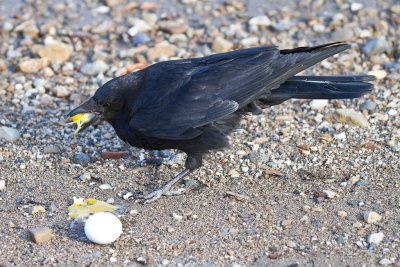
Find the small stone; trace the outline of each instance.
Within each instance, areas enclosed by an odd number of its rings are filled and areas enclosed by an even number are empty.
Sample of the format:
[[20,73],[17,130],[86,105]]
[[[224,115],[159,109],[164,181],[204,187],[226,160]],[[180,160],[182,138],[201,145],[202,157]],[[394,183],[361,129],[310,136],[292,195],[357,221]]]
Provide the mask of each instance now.
[[377,103],[373,101],[369,100],[366,101],[360,105],[360,109],[363,110],[374,111],[376,109],[377,105]]
[[110,262],[113,263],[117,262],[117,258],[112,256],[112,257],[109,258]]
[[297,146],[299,149],[309,151],[310,150],[310,146],[307,144],[299,144],[301,145],[297,145]]
[[121,159],[123,157],[127,156],[130,153],[126,151],[103,151],[101,157],[106,160],[107,159],[116,159],[114,160]]
[[332,40],[335,41],[347,41],[351,40],[354,34],[353,30],[352,29],[348,27],[345,27],[334,31],[332,34]]
[[249,157],[249,160],[254,164],[258,166],[263,166],[269,159],[269,157],[267,153],[263,152],[251,152],[248,157]]
[[364,6],[362,3],[354,2],[356,3],[352,3],[350,7],[350,9],[352,12],[356,12],[362,9]]
[[328,117],[328,120],[332,120],[343,123],[360,126],[363,127],[367,127],[370,125],[368,121],[362,113],[358,111],[356,111],[352,109],[338,109],[334,114]]
[[295,248],[296,247],[296,243],[292,241],[288,241],[287,246],[291,248]]
[[112,186],[109,184],[102,184],[98,187],[103,190],[107,190],[112,189]]
[[39,33],[39,30],[34,20],[29,20],[23,22],[14,29],[15,32],[21,32],[21,30],[24,34],[33,38],[37,37]]
[[360,180],[360,176],[358,175],[354,176],[349,179],[349,183],[351,187],[352,186],[355,184]]
[[356,183],[356,185],[362,187],[360,186],[364,186],[368,185],[368,180],[363,179],[359,181]]
[[82,152],[80,152],[74,156],[73,161],[75,164],[79,164],[83,166],[86,166],[90,164],[91,163],[91,159],[90,156]]
[[183,220],[183,216],[179,215],[175,213],[172,214],[172,215],[174,219],[178,221],[182,221]]
[[151,39],[148,35],[144,33],[138,32],[132,39],[132,44],[135,46],[142,44],[145,44],[151,41]]
[[275,23],[271,25],[272,29],[274,29],[276,31],[283,31],[288,30],[293,26],[293,22],[289,20],[282,20],[277,23]]
[[40,59],[31,59],[23,61],[19,63],[19,69],[24,73],[33,73],[37,72],[42,69],[46,67],[47,67],[49,62],[47,58],[42,58]]
[[157,4],[153,2],[145,2],[141,4],[140,7],[141,11],[148,11],[157,9]]
[[343,133],[335,134],[334,137],[336,139],[342,141],[346,140],[346,134],[345,132],[341,132]]
[[93,76],[103,73],[109,69],[109,67],[104,61],[100,60],[96,60],[95,62],[91,63],[87,63],[81,67],[81,72],[88,76]]
[[40,213],[45,213],[46,209],[45,211],[45,207],[38,205],[34,205],[36,206],[31,207],[29,212],[32,216],[33,215]]
[[292,220],[283,220],[281,223],[281,224],[283,227],[287,227],[291,225],[293,222]]
[[362,227],[362,223],[360,222],[355,222],[353,225],[353,227],[357,228],[361,228]]
[[159,24],[159,27],[161,31],[171,34],[181,34],[186,32],[187,31],[187,27],[185,23],[181,23],[173,21],[164,21]]
[[0,72],[1,72],[7,69],[7,67],[4,61],[5,60],[0,59]]
[[91,173],[85,172],[87,173],[84,173],[78,177],[81,181],[87,181],[91,179]]
[[324,134],[320,135],[319,139],[326,142],[331,142],[333,139],[331,135],[329,134]]
[[379,80],[383,79],[387,76],[387,72],[384,70],[372,70],[374,71],[370,71],[369,70],[368,75],[372,75],[376,77]]
[[148,58],[152,61],[156,61],[155,60],[160,58],[161,57],[166,57],[168,58],[176,55],[176,49],[168,43],[167,42],[163,42],[163,43],[156,46],[157,47],[149,48],[147,51]]
[[383,232],[378,232],[380,233],[373,233],[368,236],[367,241],[369,244],[373,244],[377,245],[383,241],[384,237],[384,236]]
[[260,15],[252,18],[248,21],[249,25],[253,27],[262,26],[270,26],[271,24],[271,20],[267,17],[269,16],[264,15]]
[[132,215],[137,215],[138,213],[138,211],[134,209],[132,211],[131,209],[129,213]]
[[338,216],[339,216],[343,218],[348,216],[348,213],[345,211],[339,211],[337,212]]
[[363,214],[364,221],[368,223],[368,224],[372,224],[377,222],[381,220],[382,218],[383,217],[379,214],[373,211],[368,211]]
[[20,133],[16,129],[4,126],[0,127],[0,139],[3,139],[9,142],[14,142],[20,138]]
[[310,102],[310,108],[313,110],[320,110],[324,108],[328,103],[329,101],[325,99],[315,99]]
[[380,260],[379,263],[379,264],[384,266],[391,265],[393,263],[390,259],[384,258]]
[[397,115],[398,113],[398,111],[394,109],[390,109],[388,112],[388,115],[393,116]]
[[240,174],[235,170],[233,169],[227,174],[231,176],[229,177],[236,178],[240,177]]
[[39,244],[41,244],[49,241],[52,237],[52,230],[48,227],[39,227],[37,228],[33,228],[29,230],[29,233],[34,243]]
[[363,53],[364,53],[370,56],[372,55],[381,54],[385,52],[389,49],[389,45],[387,41],[384,36],[379,36],[367,42],[362,48]]
[[322,191],[326,196],[327,198],[331,199],[337,196],[337,193],[333,192],[335,191],[328,190],[324,190]]
[[212,48],[213,52],[219,53],[231,51],[233,47],[233,43],[219,36],[216,38],[215,38],[212,44]]
[[59,98],[66,98],[71,95],[71,91],[70,87],[64,86],[58,85],[60,86],[56,86],[55,90],[56,92],[56,96]]
[[42,47],[38,50],[38,55],[42,58],[47,58],[51,64],[58,63],[62,63],[66,62],[69,58],[71,54],[72,50],[71,47],[63,43],[51,43],[53,44],[49,44]]
[[4,180],[0,180],[0,191],[3,191],[6,187],[6,181]]
[[50,145],[45,147],[44,146],[43,152],[46,154],[60,154],[61,152],[60,148],[58,146],[54,145]]

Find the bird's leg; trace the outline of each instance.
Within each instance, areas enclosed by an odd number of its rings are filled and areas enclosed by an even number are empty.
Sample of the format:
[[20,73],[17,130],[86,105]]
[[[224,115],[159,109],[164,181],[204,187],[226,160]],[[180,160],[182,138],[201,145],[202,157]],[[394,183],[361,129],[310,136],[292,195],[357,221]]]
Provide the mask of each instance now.
[[175,195],[180,194],[185,190],[175,191],[170,191],[171,187],[186,176],[192,171],[198,168],[202,165],[202,156],[200,155],[192,156],[194,155],[188,155],[185,164],[186,169],[180,173],[162,187],[144,196],[145,202],[145,203],[149,203],[154,201],[161,197],[163,195]]
[[180,173],[162,187],[144,196],[145,202],[146,203],[150,203],[156,200],[162,196],[163,195],[167,195],[172,194],[170,195],[174,194],[170,192],[170,188],[174,185],[180,180],[182,179],[190,173],[190,169],[186,169]]

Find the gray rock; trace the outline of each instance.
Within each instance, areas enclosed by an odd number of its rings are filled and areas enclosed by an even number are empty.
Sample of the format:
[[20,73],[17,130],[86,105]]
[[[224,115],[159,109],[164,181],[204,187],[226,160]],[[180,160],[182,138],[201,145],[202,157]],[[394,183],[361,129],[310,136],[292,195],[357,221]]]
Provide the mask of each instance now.
[[369,100],[366,101],[360,105],[360,109],[363,110],[374,111],[376,109],[377,105],[377,103],[373,101]]
[[275,31],[283,31],[288,30],[293,26],[293,22],[289,20],[283,20],[277,23],[272,24],[271,28],[272,27]]
[[355,184],[358,186],[364,186],[368,185],[368,180],[363,179],[359,181]]
[[90,63],[85,64],[81,69],[81,72],[85,74],[85,75],[92,76],[99,75],[97,74],[104,73],[108,68],[109,70],[109,67],[105,62],[101,60],[97,60],[96,62]]
[[0,128],[0,139],[3,139],[9,142],[13,142],[19,139],[20,137],[20,133],[16,129],[4,126],[3,126],[1,127]]
[[374,55],[383,53],[387,51],[389,47],[389,45],[387,41],[384,36],[379,36],[367,42],[362,48],[362,52],[370,56],[370,55]]
[[385,68],[390,69],[400,70],[400,62],[396,62],[395,61],[391,62],[388,62],[383,65]]
[[335,41],[344,41],[351,40],[351,39],[353,36],[354,35],[353,30],[347,27],[344,28],[340,29],[339,29],[333,32],[332,35],[332,40]]
[[90,164],[91,163],[91,159],[90,156],[82,152],[80,152],[73,157],[73,161],[75,164],[79,164],[83,166],[86,166]]
[[52,230],[48,227],[37,227],[39,228],[34,228],[29,230],[29,233],[34,243],[39,244],[47,242],[52,238]]
[[258,166],[262,166],[263,165],[267,162],[268,162],[269,158],[268,154],[265,153],[265,152],[259,151],[261,152],[253,152],[249,154],[249,160],[254,164]]
[[87,172],[79,176],[79,179],[82,181],[87,181],[91,179],[91,174]]
[[377,245],[383,241],[384,237],[384,236],[383,232],[378,232],[380,233],[372,233],[368,236],[367,241],[369,244],[373,244]]
[[3,191],[6,187],[6,181],[4,180],[0,180],[0,191]]
[[400,145],[395,145],[397,146],[394,146],[391,148],[393,152],[400,152]]
[[59,147],[54,145],[48,145],[50,146],[46,146],[43,150],[44,153],[47,154],[57,154],[61,153],[61,151]]

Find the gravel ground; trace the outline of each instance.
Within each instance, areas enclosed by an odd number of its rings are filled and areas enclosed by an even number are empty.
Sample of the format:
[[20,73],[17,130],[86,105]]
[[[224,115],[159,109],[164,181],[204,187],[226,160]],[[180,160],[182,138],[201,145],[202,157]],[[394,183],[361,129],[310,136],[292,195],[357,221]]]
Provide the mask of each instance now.
[[[349,4],[344,1],[285,1],[231,0],[221,1],[169,0],[154,2],[128,2],[124,0],[87,1],[25,1],[5,0],[0,3],[0,32],[2,40],[0,49],[0,266],[105,266],[159,265],[176,266],[361,266],[387,265],[400,266],[400,88],[400,6],[397,0],[365,1]],[[203,166],[180,185],[188,190],[184,195],[163,198],[154,203],[144,204],[135,198],[139,193],[157,188],[182,169],[184,155],[174,151],[145,151],[129,147],[117,139],[111,127],[105,124],[92,127],[78,137],[71,138],[73,128],[66,125],[63,116],[109,79],[162,60],[206,55],[246,47],[274,44],[284,48],[318,44],[345,39],[353,48],[308,70],[306,74],[355,74],[370,73],[378,76],[375,92],[353,101],[310,101],[292,100],[266,110],[260,115],[247,114],[231,137],[232,148],[211,154]],[[124,207],[121,217],[124,229],[122,236],[112,245],[102,246],[90,243],[79,228],[71,224],[67,210],[74,196],[104,200]],[[35,244],[29,236],[29,229],[46,226],[53,230],[52,240],[43,244]]]

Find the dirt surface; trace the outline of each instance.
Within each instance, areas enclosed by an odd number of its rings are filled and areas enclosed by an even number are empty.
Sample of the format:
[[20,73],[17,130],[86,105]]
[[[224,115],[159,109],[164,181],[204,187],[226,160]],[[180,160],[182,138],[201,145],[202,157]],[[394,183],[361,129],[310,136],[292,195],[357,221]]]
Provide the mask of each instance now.
[[[0,32],[2,40],[0,47],[0,127],[6,127],[9,135],[0,132],[0,266],[134,266],[143,264],[173,266],[349,266],[400,265],[400,88],[399,35],[400,7],[397,1],[367,1],[349,5],[341,1],[287,1],[244,1],[160,1],[155,4],[117,0],[95,1],[12,1],[1,1]],[[338,40],[347,40],[353,48],[306,71],[315,75],[371,73],[378,76],[374,92],[359,99],[329,102],[292,100],[266,110],[260,115],[246,114],[231,136],[231,149],[212,153],[203,166],[177,187],[186,188],[186,194],[164,198],[146,205],[138,196],[155,189],[182,170],[185,156],[177,151],[153,152],[129,147],[118,139],[109,125],[101,124],[90,128],[77,137],[71,137],[74,128],[66,125],[63,116],[111,78],[162,60],[198,56],[251,46],[276,44],[283,48],[318,44]],[[74,197],[93,198],[124,206],[120,218],[123,224],[123,235],[111,245],[96,245],[87,240],[80,225],[69,219],[67,209]],[[29,229],[48,225],[53,231],[53,239],[43,244],[34,244],[29,235]],[[123,151],[128,154],[119,159],[104,159],[102,152]],[[357,118],[333,116],[341,109],[359,111]],[[376,222],[367,222],[364,214],[374,211],[382,217]],[[370,235],[383,232],[384,238],[374,243],[369,239]],[[35,206],[45,207],[45,213],[31,214]],[[83,181],[79,177],[84,174],[91,179]],[[46,54],[44,47],[54,47]]]

